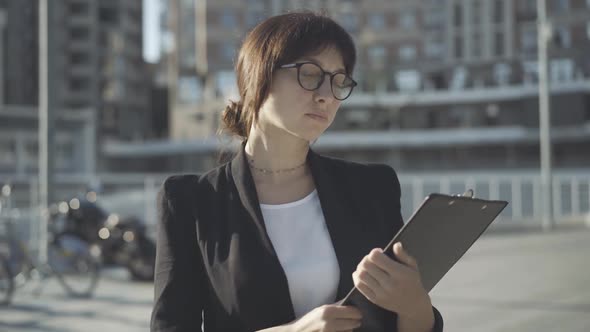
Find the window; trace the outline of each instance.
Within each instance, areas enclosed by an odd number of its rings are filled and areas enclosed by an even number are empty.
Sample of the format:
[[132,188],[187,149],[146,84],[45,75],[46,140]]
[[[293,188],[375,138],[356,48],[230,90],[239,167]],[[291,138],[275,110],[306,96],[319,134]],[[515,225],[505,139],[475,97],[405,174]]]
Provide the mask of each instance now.
[[89,57],[88,53],[78,52],[73,52],[69,54],[70,62],[70,63],[75,65],[80,64],[85,64],[89,63]]
[[72,167],[72,161],[74,153],[74,144],[70,141],[68,142],[64,142],[56,145],[55,157],[55,161],[56,167],[63,170]]
[[246,19],[245,17],[246,24],[248,28],[252,28],[253,27],[261,21],[263,20],[264,16],[264,14],[260,12],[256,11],[248,11],[246,14]]
[[498,125],[500,110],[499,106],[496,104],[488,104],[485,109],[485,115],[484,122],[486,126],[494,126]]
[[570,7],[569,0],[550,0],[550,12],[549,14],[553,13],[555,14],[564,13],[568,12]]
[[463,11],[462,4],[460,3],[456,3],[454,6],[454,16],[453,14],[454,20],[454,25],[457,27],[461,27],[463,24]]
[[441,14],[441,9],[437,8],[433,9],[425,9],[424,13],[423,14],[424,25],[428,28],[442,28],[444,24],[444,22],[445,16]]
[[381,46],[373,46],[368,49],[368,53],[369,61],[372,64],[377,66],[381,66],[385,64],[386,51],[385,47]]
[[69,6],[69,8],[70,14],[75,15],[87,15],[89,11],[89,8],[87,3],[71,3]]
[[195,66],[196,62],[195,48],[193,44],[186,43],[186,44],[181,45],[180,52],[179,51],[180,59],[180,63],[183,68],[192,68]]
[[477,0],[472,1],[472,10],[471,14],[472,24],[478,26],[476,25],[481,25],[482,21],[482,5],[481,1]]
[[219,96],[223,96],[225,98],[232,99],[239,98],[239,94],[237,86],[237,81],[236,76],[234,72],[230,70],[231,71],[221,71],[216,74],[216,85],[217,91]]
[[404,45],[399,48],[398,53],[400,60],[405,61],[411,61],[415,60],[417,52],[415,46],[411,45]]
[[520,12],[525,13],[534,13],[536,17],[536,10],[537,6],[536,1],[538,0],[519,0],[521,1],[517,1],[519,8]]
[[432,37],[425,39],[424,51],[427,58],[432,58],[436,59],[440,59],[444,58],[444,45],[443,41],[434,37]]
[[416,15],[415,11],[411,10],[408,10],[400,12],[399,20],[399,24],[401,28],[406,29],[411,29],[415,28],[416,24]]
[[456,67],[453,71],[453,72],[450,84],[450,89],[453,90],[461,90],[465,88],[467,80],[468,72],[466,68],[461,66],[460,67]]
[[99,13],[99,18],[101,22],[109,23],[114,24],[118,24],[119,18],[119,13],[113,8],[100,8]]
[[521,39],[520,43],[522,54],[529,56],[537,54],[537,38],[536,27],[532,26],[521,30]]
[[420,86],[420,77],[419,73],[415,70],[404,70],[398,71],[395,75],[395,79],[397,86],[400,91],[415,91],[419,90]]
[[187,104],[195,104],[200,100],[202,91],[200,81],[194,76],[180,76],[178,82],[178,96],[179,102]]
[[456,38],[455,36],[455,41],[454,45],[455,51],[455,58],[457,58],[459,59],[463,57],[463,39],[461,36],[457,36]]
[[555,29],[555,30],[554,40],[555,46],[564,49],[570,48],[571,46],[571,37],[570,30],[566,27],[559,27]]
[[358,31],[359,21],[358,15],[357,15],[353,13],[343,13],[341,16],[341,22],[344,28],[349,32],[356,32]]
[[87,28],[72,28],[74,29],[70,29],[70,37],[74,40],[86,40],[89,38],[90,34],[89,29]]
[[497,32],[494,36],[494,55],[499,57],[504,55],[504,34],[501,32]]
[[25,157],[27,161],[28,167],[35,168],[37,167],[36,163],[38,159],[39,154],[38,143],[36,142],[29,141],[25,143]]
[[524,83],[536,83],[538,80],[538,65],[537,61],[525,61],[523,64],[524,79]]
[[385,18],[383,14],[379,13],[373,13],[369,15],[368,19],[368,23],[371,28],[375,30],[381,30],[385,28]]
[[0,164],[8,165],[12,165],[16,160],[16,146],[14,141],[10,140],[11,141],[1,141],[0,144]]
[[75,91],[86,90],[89,88],[90,83],[88,79],[76,77],[77,78],[70,78],[69,81],[69,87],[70,89]]
[[564,82],[573,80],[574,65],[572,59],[555,59],[550,61],[550,76],[552,82]]
[[482,39],[480,34],[475,32],[472,36],[472,51],[471,53],[474,58],[478,58],[482,56]]
[[504,0],[495,0],[493,4],[493,13],[494,23],[502,23],[504,20]]
[[264,3],[260,0],[248,0],[247,3],[249,8],[255,7],[256,8],[262,8],[264,7]]
[[221,49],[220,48],[220,53],[223,59],[227,62],[232,62],[235,54],[235,50],[233,45],[231,44],[224,43],[220,45]]
[[495,83],[501,86],[505,86],[509,84],[510,80],[511,73],[511,69],[509,65],[504,63],[498,63],[494,65],[494,66],[493,72]]
[[220,17],[220,22],[223,27],[228,29],[232,29],[236,28],[237,24],[236,16],[234,14],[231,10],[227,9],[222,12],[222,13]]

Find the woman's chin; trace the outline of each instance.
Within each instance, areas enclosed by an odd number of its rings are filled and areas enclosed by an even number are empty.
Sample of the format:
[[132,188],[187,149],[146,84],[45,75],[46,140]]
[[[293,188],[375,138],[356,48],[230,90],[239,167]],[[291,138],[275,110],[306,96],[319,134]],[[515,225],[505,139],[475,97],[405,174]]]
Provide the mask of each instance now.
[[302,133],[299,136],[299,137],[311,143],[315,142],[318,138],[322,135],[323,131],[307,131],[309,132]]

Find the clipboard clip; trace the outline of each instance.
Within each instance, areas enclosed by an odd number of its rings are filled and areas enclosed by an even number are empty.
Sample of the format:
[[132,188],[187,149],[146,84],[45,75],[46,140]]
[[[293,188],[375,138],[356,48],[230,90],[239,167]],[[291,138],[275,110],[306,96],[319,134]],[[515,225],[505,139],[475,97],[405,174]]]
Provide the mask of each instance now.
[[474,194],[474,193],[473,189],[467,189],[462,195],[458,195],[462,197],[473,198]]

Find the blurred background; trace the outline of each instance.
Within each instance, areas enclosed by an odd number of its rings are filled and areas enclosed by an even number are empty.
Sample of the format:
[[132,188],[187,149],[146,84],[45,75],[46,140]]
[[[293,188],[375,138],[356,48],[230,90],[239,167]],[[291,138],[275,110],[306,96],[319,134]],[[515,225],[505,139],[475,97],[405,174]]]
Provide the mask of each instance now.
[[[18,234],[33,256],[46,260],[47,222],[75,219],[71,214],[87,201],[101,208],[94,214],[96,231],[111,230],[121,220],[133,220],[131,231],[153,242],[156,214],[155,199],[159,186],[168,175],[178,173],[200,173],[217,165],[220,148],[236,148],[233,140],[216,136],[225,102],[238,97],[233,68],[239,46],[247,31],[266,17],[294,9],[324,10],[354,36],[359,57],[353,78],[360,84],[342,106],[332,126],[312,147],[319,153],[358,161],[387,163],[397,170],[402,186],[402,213],[406,220],[429,192],[460,194],[467,188],[474,188],[476,197],[507,200],[510,204],[492,225],[492,229],[554,229],[562,225],[583,226],[590,223],[590,0],[298,0],[129,0],[0,0],[0,185],[11,185],[2,216],[16,222]],[[547,125],[543,127],[543,114],[549,115]]]

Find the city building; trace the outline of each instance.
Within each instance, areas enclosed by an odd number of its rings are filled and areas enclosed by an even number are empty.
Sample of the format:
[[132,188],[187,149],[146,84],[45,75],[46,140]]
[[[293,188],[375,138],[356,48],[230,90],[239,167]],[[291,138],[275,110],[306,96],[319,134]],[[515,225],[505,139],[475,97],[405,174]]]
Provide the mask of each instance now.
[[[51,1],[53,16],[50,20],[53,44],[49,46],[55,76],[51,78],[51,84],[56,84],[55,112],[58,123],[58,155],[56,168],[58,172],[87,173],[103,172],[109,169],[108,159],[102,157],[97,147],[108,141],[140,141],[154,136],[150,104],[150,76],[142,56],[142,1],[86,0],[65,0],[61,1]],[[4,0],[0,2],[0,111],[1,124],[0,150],[3,156],[2,174],[36,174],[37,139],[38,69],[39,18],[37,1]],[[88,137],[88,130],[94,133],[92,138]]]
[[[165,0],[169,34],[173,47],[169,48],[170,116],[171,142],[153,142],[105,147],[106,154],[123,160],[137,156],[164,156],[168,160],[185,160],[166,165],[173,169],[194,170],[215,163],[203,161],[203,155],[213,156],[219,144],[213,138],[219,125],[219,116],[227,99],[235,96],[233,62],[244,33],[262,17],[297,8],[324,9],[353,35],[358,49],[358,63],[354,78],[361,84],[344,104],[330,130],[316,143],[316,148],[329,154],[357,160],[386,162],[401,170],[428,171],[467,169],[494,169],[535,168],[539,167],[536,0],[494,0],[354,1],[350,0],[272,1],[245,1],[241,2],[194,0],[185,1]],[[555,166],[559,168],[588,167],[590,155],[580,151],[590,151],[590,56],[590,3],[586,0],[547,0],[553,34],[549,46],[549,69]]]

